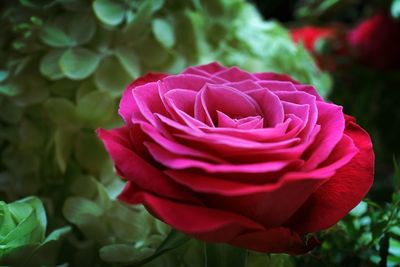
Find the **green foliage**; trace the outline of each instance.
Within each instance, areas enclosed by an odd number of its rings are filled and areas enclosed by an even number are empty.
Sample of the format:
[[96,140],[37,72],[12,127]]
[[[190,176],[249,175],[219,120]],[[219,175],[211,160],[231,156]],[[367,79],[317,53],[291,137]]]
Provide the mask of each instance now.
[[394,18],[399,19],[400,17],[400,1],[398,0],[393,0],[391,6],[391,14]]
[[[42,203],[37,197],[28,197],[8,204],[0,200],[0,263],[3,267],[5,265],[20,266],[38,266],[55,264],[55,259],[59,247],[58,240],[64,236],[70,231],[70,227],[68,226],[55,230],[46,238],[45,235],[47,224],[47,220],[44,208]],[[50,255],[45,254],[50,253]]]
[[313,257],[299,257],[296,259],[298,266],[365,266],[386,266],[391,267],[398,266],[400,255],[399,245],[400,235],[400,191],[396,191],[392,197],[392,202],[381,205],[369,200],[363,201],[348,215],[335,226],[321,234],[320,238],[323,242],[317,249],[312,252]]
[[[50,225],[73,225],[73,234],[64,242],[61,257],[52,259],[56,265],[68,261],[69,266],[119,266],[148,261],[156,256],[158,261],[174,267],[177,259],[169,257],[170,251],[188,239],[173,232],[169,235],[169,228],[154,219],[141,207],[127,207],[115,198],[121,190],[123,182],[116,176],[102,144],[97,139],[94,130],[99,127],[111,128],[122,124],[117,114],[117,105],[124,89],[132,80],[149,71],[178,72],[188,66],[217,60],[226,65],[236,65],[251,71],[271,71],[288,73],[300,81],[313,84],[326,96],[330,86],[329,77],[318,70],[312,59],[302,47],[293,44],[287,31],[276,22],[264,22],[252,5],[243,1],[208,0],[202,1],[149,0],[128,1],[118,0],[20,0],[5,2],[0,12],[0,55],[2,59],[0,63],[0,193],[3,198],[12,201],[26,195],[37,194],[47,201],[52,210],[49,217]],[[188,248],[187,260],[192,260],[199,246]],[[57,235],[50,235],[53,241]],[[55,258],[57,253],[49,252]]]

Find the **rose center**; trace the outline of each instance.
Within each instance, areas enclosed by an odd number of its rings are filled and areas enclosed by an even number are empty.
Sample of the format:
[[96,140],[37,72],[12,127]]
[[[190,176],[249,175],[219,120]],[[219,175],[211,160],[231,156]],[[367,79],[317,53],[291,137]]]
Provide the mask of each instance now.
[[232,128],[244,129],[245,130],[256,129],[263,128],[264,121],[262,117],[258,115],[254,116],[242,117],[238,117],[232,118],[224,113],[220,111],[217,110],[217,127]]

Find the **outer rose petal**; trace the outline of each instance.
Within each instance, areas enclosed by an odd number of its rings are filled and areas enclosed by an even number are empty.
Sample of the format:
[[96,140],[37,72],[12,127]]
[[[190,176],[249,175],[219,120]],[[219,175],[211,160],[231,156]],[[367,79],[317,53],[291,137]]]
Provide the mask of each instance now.
[[167,197],[181,201],[196,203],[200,201],[193,195],[179,185],[174,183],[160,171],[148,163],[133,152],[129,140],[129,131],[128,127],[123,127],[108,131],[101,129],[97,130],[98,135],[102,140],[116,167],[121,176],[129,180],[133,180],[143,189],[156,192]]
[[302,240],[300,236],[294,231],[284,227],[279,227],[275,228],[267,229],[263,231],[247,233],[242,235],[238,236],[230,242],[233,245],[261,252],[276,253],[288,253],[293,255],[306,253],[311,250],[319,243],[317,239],[313,236],[306,242]]
[[130,84],[129,84],[127,88],[124,92],[122,97],[121,100],[119,108],[119,113],[123,118],[126,124],[130,125],[131,114],[132,116],[133,109],[136,105],[134,99],[133,100],[132,90],[136,87],[150,82],[154,82],[159,80],[167,76],[168,76],[168,74],[160,73],[149,73],[135,80]]
[[289,221],[288,225],[291,225],[297,232],[301,233],[314,232],[331,227],[341,219],[364,198],[372,185],[374,173],[374,155],[371,140],[369,136],[355,121],[352,117],[346,115],[346,128],[344,133],[353,139],[354,143],[359,150],[358,154],[346,165],[337,171],[335,175],[331,178],[317,190]]
[[255,222],[244,217],[230,212],[213,209],[202,206],[194,206],[171,201],[167,199],[161,198],[145,192],[136,192],[134,186],[129,185],[120,196],[120,199],[129,203],[142,203],[158,218],[180,231],[193,236],[199,239],[210,242],[222,242],[245,248],[249,248],[261,252],[287,253],[298,254],[307,252],[315,246],[317,242],[314,238],[307,244],[302,240],[298,234],[286,228],[282,227],[266,229]]

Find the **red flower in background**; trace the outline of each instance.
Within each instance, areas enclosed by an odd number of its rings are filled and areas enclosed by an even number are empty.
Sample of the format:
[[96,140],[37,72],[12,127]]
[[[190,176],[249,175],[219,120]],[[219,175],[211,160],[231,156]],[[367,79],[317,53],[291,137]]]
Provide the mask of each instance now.
[[302,28],[292,29],[291,32],[290,31],[293,40],[297,43],[302,42],[307,50],[310,52],[314,52],[315,48],[315,44],[320,40],[324,38],[330,38],[334,37],[335,33],[335,29],[334,28],[324,27],[319,27],[307,26]]
[[[346,36],[341,28],[337,26],[327,27],[321,27],[308,26],[300,28],[293,29],[290,31],[292,39],[296,43],[302,42],[307,51],[309,51],[316,59],[318,65],[321,69],[332,70],[336,70],[337,64],[332,56],[343,55],[347,55],[348,51],[346,43]],[[326,41],[318,50],[317,45],[318,41]]]
[[362,22],[354,29],[349,32],[348,37],[348,41],[356,58],[361,62],[368,65],[383,69],[399,67],[400,57],[400,51],[399,47],[400,41],[400,22],[394,21],[387,13],[379,13]]

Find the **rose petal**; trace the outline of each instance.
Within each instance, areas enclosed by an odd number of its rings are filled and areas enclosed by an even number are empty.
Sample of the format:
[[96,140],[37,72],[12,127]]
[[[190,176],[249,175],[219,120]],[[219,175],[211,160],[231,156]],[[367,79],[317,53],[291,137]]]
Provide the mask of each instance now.
[[134,204],[142,203],[156,217],[180,231],[185,233],[207,241],[218,242],[228,242],[240,234],[243,230],[252,231],[263,230],[262,226],[242,216],[225,211],[218,210],[199,205],[193,205],[172,201],[168,199],[156,196],[146,192],[137,191],[133,188],[128,189],[120,197],[123,201]]
[[224,69],[220,71],[213,74],[213,76],[215,76],[226,80],[232,82],[239,82],[245,80],[251,80],[255,81],[258,79],[255,77],[250,73],[243,71],[237,67],[232,67],[230,68]]
[[333,149],[343,137],[343,133],[345,126],[345,122],[343,114],[343,108],[336,105],[318,101],[317,104],[319,114],[317,123],[321,126],[321,130],[313,143],[302,157],[307,159],[305,165],[302,167],[306,170],[311,170],[317,167],[319,163],[323,162],[325,160],[330,156]]
[[133,152],[132,149],[126,141],[129,140],[129,132],[128,127],[123,127],[108,131],[101,129],[97,129],[97,134],[103,142],[115,165],[120,175],[126,179],[134,181],[139,186],[144,189],[169,198],[192,203],[199,203],[199,200],[181,186],[172,182],[171,180],[160,171],[145,161]]
[[304,84],[295,84],[295,88],[300,91],[302,91],[315,96],[317,101],[323,101],[325,100],[321,97],[313,86]]
[[260,114],[260,109],[257,103],[251,98],[245,94],[233,88],[228,88],[223,86],[217,85],[206,84],[197,95],[195,105],[195,118],[211,126],[215,126],[217,119],[217,111],[220,111],[232,118],[241,118],[251,116],[256,116]]
[[159,80],[169,75],[161,73],[160,73],[149,73],[135,80],[130,84],[127,87],[122,96],[118,111],[120,115],[124,120],[126,124],[130,124],[130,120],[132,113],[137,112],[136,105],[136,104],[133,98],[132,92],[136,87],[150,82],[154,82]]
[[298,91],[292,82],[282,81],[258,81],[257,84],[261,86],[263,88],[273,91]]
[[210,74],[213,74],[221,71],[227,69],[227,68],[216,62],[212,62],[212,63],[202,65],[194,67],[195,68],[200,70],[205,71]]
[[369,190],[373,183],[374,163],[374,155],[370,138],[368,134],[350,117],[346,117],[346,127],[345,134],[349,136],[354,142],[359,151],[349,163],[340,169],[323,185],[315,192],[303,206],[293,217],[289,223],[298,231],[302,233],[313,232],[328,228],[336,223],[342,218],[362,200]]
[[234,88],[240,91],[245,92],[261,89],[263,89],[256,81],[250,80],[245,80],[243,81],[233,82],[229,82],[222,84],[225,86],[229,87]]
[[294,231],[288,228],[282,227],[278,227],[274,228],[268,229],[261,231],[256,231],[239,235],[233,239],[230,243],[237,246],[252,250],[261,252],[276,253],[288,253],[294,255],[303,254],[311,250],[319,243],[317,239],[313,236],[306,242]]
[[254,75],[257,79],[262,80],[271,81],[269,80],[276,81],[286,81],[290,82],[294,84],[298,84],[300,83],[293,79],[288,75],[286,74],[271,73],[265,72],[261,72],[259,73],[253,73],[253,77]]
[[265,124],[264,127],[275,127],[278,123],[282,123],[284,118],[284,110],[281,102],[279,98],[274,94],[268,90],[264,89],[259,89],[257,90],[253,90],[246,92],[249,96],[253,98],[258,104],[262,112],[264,119]]
[[166,94],[169,90],[176,89],[183,89],[195,91],[198,91],[207,83],[213,84],[215,82],[209,78],[203,77],[198,75],[188,74],[182,74],[174,76],[169,76],[163,79],[160,83],[160,95],[162,95]]
[[[177,155],[184,156],[188,156],[197,158],[202,159],[208,162],[226,163],[227,162],[212,154],[200,151],[184,145],[173,141],[167,138],[162,135],[152,125],[143,122],[139,124],[144,134],[147,134],[148,137],[147,140],[143,138],[141,140],[143,145],[149,141],[153,141],[165,149]],[[146,151],[147,153],[147,148]]]
[[[294,174],[290,177],[285,175],[276,182],[258,185],[241,183],[222,179],[216,179],[207,175],[198,175],[182,171],[171,171],[169,170],[164,172],[175,181],[198,193],[203,193],[198,197],[201,197],[208,207],[212,207],[237,213],[247,217],[260,223],[265,227],[275,227],[283,225],[297,210],[320,185],[324,183],[325,178],[312,176],[308,177],[304,174]],[[260,174],[265,170],[260,168]],[[256,164],[261,166],[264,164]]]
[[134,100],[137,106],[140,111],[141,115],[154,125],[156,125],[153,113],[158,113],[168,117],[168,113],[159,95],[158,83],[152,82],[136,87],[132,92]]
[[303,136],[308,136],[314,128],[316,124],[318,117],[318,110],[316,104],[316,97],[307,93],[299,91],[275,91],[277,92],[273,92],[283,101],[290,102],[296,104],[305,105],[303,104],[309,105],[310,108],[309,113],[309,117],[306,126],[302,131],[302,133],[298,136],[305,137]]
[[177,157],[171,152],[167,150],[156,144],[147,142],[146,141],[145,145],[148,149],[150,153],[156,161],[169,168],[174,169],[181,169],[198,168],[203,170],[209,173],[227,173],[231,172],[248,173],[257,173],[272,172],[277,171],[294,162],[292,161],[275,161],[251,164],[226,164],[220,163],[214,164],[203,161],[197,160],[193,158],[181,157]]

